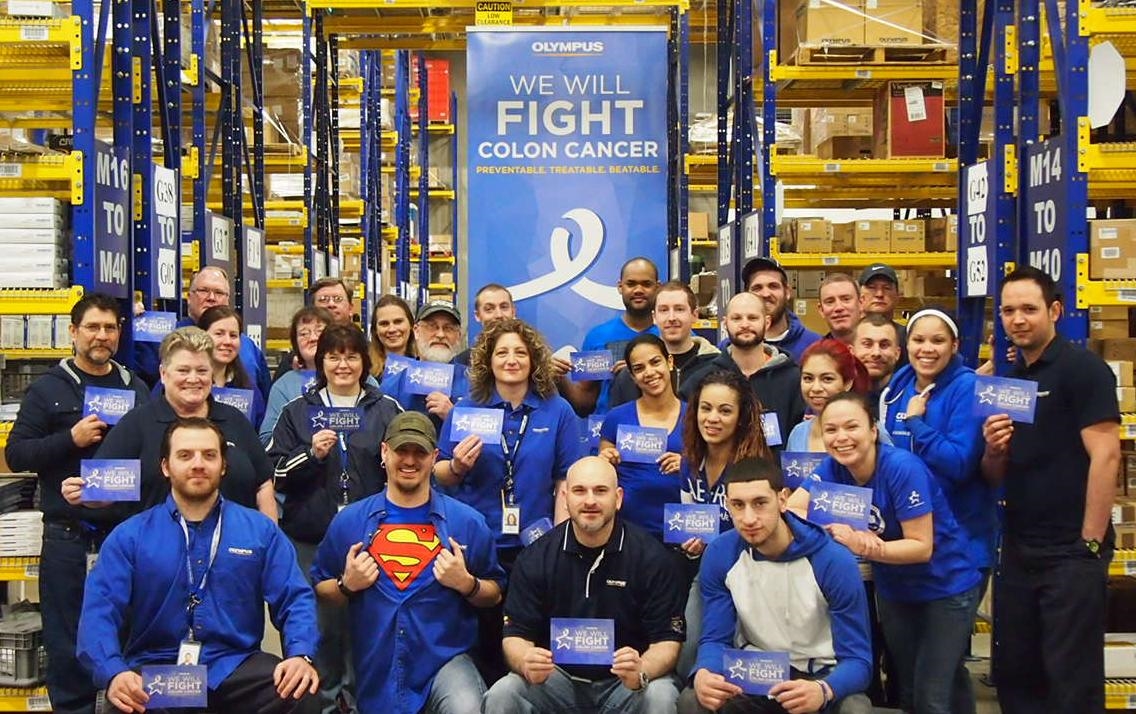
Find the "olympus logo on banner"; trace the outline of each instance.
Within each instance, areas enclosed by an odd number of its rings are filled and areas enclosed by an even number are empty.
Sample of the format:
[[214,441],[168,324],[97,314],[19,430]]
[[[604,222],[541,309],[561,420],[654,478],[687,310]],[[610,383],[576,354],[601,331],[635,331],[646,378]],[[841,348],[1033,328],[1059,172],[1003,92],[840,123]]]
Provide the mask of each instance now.
[[659,28],[596,30],[477,28],[470,31],[468,44],[469,170],[469,293],[489,282],[509,286],[520,317],[543,331],[553,349],[566,345],[580,346],[588,329],[617,315],[624,307],[616,286],[622,265],[631,258],[645,256],[665,271],[667,252],[667,68],[666,33]]

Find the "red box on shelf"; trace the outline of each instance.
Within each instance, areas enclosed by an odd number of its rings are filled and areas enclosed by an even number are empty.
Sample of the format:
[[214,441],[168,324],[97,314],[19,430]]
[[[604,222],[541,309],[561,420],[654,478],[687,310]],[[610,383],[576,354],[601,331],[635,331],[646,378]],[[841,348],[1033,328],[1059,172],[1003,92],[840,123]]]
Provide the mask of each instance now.
[[945,121],[943,83],[939,81],[893,81],[888,83],[877,93],[874,111],[874,157],[881,158],[921,157],[930,158],[942,158],[945,154]]
[[[450,60],[436,59],[426,59],[424,63],[427,71],[427,122],[432,123],[449,123],[453,121],[450,102],[451,98],[450,67]],[[411,76],[412,86],[417,86],[417,61],[412,55],[412,63]],[[418,120],[418,103],[412,103],[410,107],[410,115],[412,120]]]

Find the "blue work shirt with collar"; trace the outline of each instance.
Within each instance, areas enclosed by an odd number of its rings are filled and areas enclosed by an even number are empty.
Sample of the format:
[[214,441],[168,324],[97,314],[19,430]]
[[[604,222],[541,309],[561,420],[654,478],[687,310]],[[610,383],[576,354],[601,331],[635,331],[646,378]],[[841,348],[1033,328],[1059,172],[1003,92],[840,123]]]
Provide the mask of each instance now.
[[[580,439],[579,420],[569,403],[557,394],[544,399],[530,389],[518,407],[514,408],[495,391],[486,403],[463,402],[462,406],[504,409],[503,436],[514,455],[514,492],[516,505],[520,508],[520,531],[544,518],[553,519],[555,499],[555,484],[565,478],[569,467],[587,453]],[[503,494],[506,478],[506,462],[503,447],[495,444],[484,444],[475,465],[456,487],[442,488],[444,492],[469,505],[485,516],[499,548],[521,548],[519,535],[502,533]],[[452,412],[442,426],[438,443],[441,460],[451,460],[457,442],[452,439]],[[514,448],[526,413],[528,421],[518,449]]]
[[[102,689],[118,674],[148,664],[174,664],[180,643],[187,637],[190,625],[187,606],[209,562],[213,535],[220,518],[220,534],[217,553],[193,616],[194,639],[202,644],[199,663],[208,667],[209,690],[217,687],[249,656],[259,651],[264,631],[264,603],[268,604],[272,619],[281,632],[284,657],[315,655],[319,639],[314,592],[298,566],[294,548],[276,524],[257,511],[223,499],[199,525],[189,525],[189,548],[172,494],[164,502],[130,518],[111,532],[87,581],[79,627],[77,656]],[[187,560],[192,564],[193,585],[186,573]]]
[[[465,547],[464,557],[468,571],[480,579],[494,580],[504,588],[505,573],[498,563],[491,533],[482,516],[468,506],[432,489],[429,504],[429,521],[435,531],[429,541],[408,537],[387,538],[387,542],[400,545],[397,567],[416,559],[430,579],[423,587],[403,589],[381,587],[378,582],[351,599],[348,606],[360,712],[387,712],[391,714],[416,714],[424,708],[437,672],[449,661],[475,647],[477,636],[477,611],[460,593],[435,581],[429,572],[433,559],[443,547],[449,548],[450,536]],[[336,515],[320,545],[310,573],[313,583],[339,578],[343,573],[346,556],[352,545],[362,542],[369,548],[386,521],[390,510],[384,491],[349,505]],[[392,578],[381,562],[379,578]]]

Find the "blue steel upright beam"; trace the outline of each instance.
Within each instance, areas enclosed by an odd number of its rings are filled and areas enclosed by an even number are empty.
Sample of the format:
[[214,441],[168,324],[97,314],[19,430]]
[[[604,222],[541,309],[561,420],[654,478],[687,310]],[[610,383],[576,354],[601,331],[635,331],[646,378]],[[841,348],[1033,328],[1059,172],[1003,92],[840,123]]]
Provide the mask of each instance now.
[[[1019,68],[1017,105],[1018,109],[1017,154],[1021,162],[1019,196],[1023,196],[1028,179],[1028,167],[1026,163],[1027,147],[1037,142],[1039,135],[1038,117],[1040,98],[1040,0],[1018,0],[1018,16],[1017,20]],[[1029,247],[1024,232],[1018,243],[1017,264],[1028,264]],[[1029,219],[1026,201],[1021,199],[1018,206],[1018,225],[1025,227]]]
[[726,26],[719,25],[717,39],[717,136],[718,152],[717,175],[717,226],[724,225],[728,220],[730,204],[732,197],[733,154],[730,139],[729,115],[735,98],[731,96],[731,72],[735,70],[731,65],[733,53],[731,44],[733,39],[735,19],[733,9],[733,0],[717,0],[717,16],[720,24],[725,18]]
[[994,26],[990,41],[994,51],[994,117],[995,139],[991,170],[991,194],[995,203],[995,222],[993,227],[995,243],[995,264],[990,274],[993,289],[994,323],[994,340],[992,357],[995,361],[997,374],[1005,374],[1009,366],[1005,359],[1010,343],[1000,320],[1001,288],[1005,267],[1017,262],[1018,246],[1017,198],[1019,189],[1016,179],[1020,156],[1017,151],[1015,125],[1015,82],[1018,66],[1018,47],[1012,36],[1011,27],[1015,27],[1015,0],[996,0]]
[[100,81],[99,77],[105,43],[106,16],[109,10],[108,3],[101,3],[100,15],[95,16],[93,0],[73,0],[72,12],[81,18],[80,34],[81,68],[72,72],[74,150],[81,153],[83,175],[82,202],[72,205],[72,282],[89,290],[95,285],[96,255],[94,240],[95,202],[95,129]]
[[327,68],[329,96],[328,130],[329,192],[329,241],[331,254],[340,255],[340,176],[341,166],[340,157],[339,110],[340,96],[339,79],[338,36],[330,35],[327,41],[328,54],[327,59]]
[[151,257],[156,248],[151,225],[151,203],[154,177],[152,140],[153,108],[151,73],[153,54],[150,36],[152,0],[131,0],[132,30],[133,97],[132,118],[132,171],[134,179],[133,256],[136,290],[141,290],[143,302],[149,310],[157,293],[157,276],[152,274]]
[[242,157],[243,134],[241,76],[241,26],[242,0],[220,0],[221,14],[221,97],[218,120],[220,128],[222,161],[221,183],[223,214],[233,221],[231,240],[240,243],[243,222]]
[[313,237],[313,226],[315,219],[315,204],[313,188],[313,166],[317,160],[313,129],[312,62],[313,19],[310,10],[305,7],[302,20],[301,71],[301,131],[303,144],[307,150],[309,159],[304,168],[304,199],[308,218],[304,231],[304,261],[309,283],[311,282],[315,263],[315,247]]
[[415,299],[410,290],[411,235],[409,217],[410,159],[411,127],[409,108],[409,55],[407,51],[397,51],[396,56],[395,83],[396,120],[397,142],[396,148],[395,217],[397,229],[397,262],[398,294],[405,300],[412,303]]
[[[457,159],[459,155],[458,150],[456,125],[458,124],[458,105],[455,92],[450,93],[450,122],[455,125],[455,131],[450,135],[451,177],[451,185],[456,192],[458,186],[459,168]],[[452,264],[453,282],[455,289],[461,284],[459,280],[460,272],[459,263],[456,259],[459,242],[459,204],[455,193],[455,199],[450,202],[451,218],[452,244],[456,261]],[[454,299],[455,304],[458,304],[456,293]],[[469,290],[474,290],[477,286],[470,286]]]
[[[733,79],[734,117],[732,136],[733,178],[736,216],[740,217],[750,212],[753,207],[754,136],[755,114],[753,83],[753,4],[746,0],[736,2],[733,32],[731,71]],[[740,248],[742,237],[740,231],[733,231],[735,248]],[[775,117],[765,117],[763,121],[775,127]],[[736,250],[731,255],[740,255],[740,251]]]
[[688,231],[689,191],[689,179],[686,169],[686,158],[689,153],[688,125],[689,121],[689,12],[676,8],[671,11],[670,35],[668,45],[668,113],[670,164],[669,197],[669,233],[668,250],[678,250],[678,274],[668,277],[688,282],[690,277],[690,251]]
[[418,185],[418,224],[419,250],[418,273],[419,278],[418,305],[424,304],[430,300],[429,285],[432,279],[429,258],[430,213],[431,209],[429,172],[430,162],[428,101],[429,97],[428,73],[425,63],[425,55],[420,51],[413,55],[414,60],[413,64],[412,79],[417,79],[416,83],[419,94],[417,111],[418,151],[418,163],[420,170]]
[[[959,140],[958,158],[961,178],[966,167],[974,165],[978,161],[979,137],[984,104],[988,61],[994,12],[990,3],[986,4],[980,38],[976,7],[973,0],[965,0],[960,3],[959,44]],[[967,246],[960,246],[958,251],[957,274],[964,277],[956,282],[959,299],[958,317],[962,326],[960,352],[965,361],[972,366],[977,366],[978,352],[983,339],[986,302],[986,297],[962,298],[967,267]],[[967,203],[967,183],[960,179],[958,205],[962,209]],[[960,220],[966,220],[965,210],[959,210]]]
[[774,0],[761,0],[759,4],[761,27],[761,44],[762,112],[763,122],[762,151],[760,156],[761,202],[762,219],[761,224],[761,255],[770,256],[770,240],[776,234],[777,222],[776,180],[772,173],[772,148],[776,142],[777,86],[771,79],[772,73],[771,51],[777,50],[777,56],[782,57],[778,43],[778,17],[779,3]]
[[206,49],[205,44],[206,28],[210,20],[206,17],[205,0],[191,0],[191,49],[192,57],[196,58],[196,76],[190,92],[192,99],[191,110],[192,142],[196,152],[196,177],[193,181],[193,227],[190,240],[197,245],[199,256],[206,256],[204,237],[209,180],[212,163],[207,161],[206,148],[206,117],[205,94],[206,73],[205,68]]

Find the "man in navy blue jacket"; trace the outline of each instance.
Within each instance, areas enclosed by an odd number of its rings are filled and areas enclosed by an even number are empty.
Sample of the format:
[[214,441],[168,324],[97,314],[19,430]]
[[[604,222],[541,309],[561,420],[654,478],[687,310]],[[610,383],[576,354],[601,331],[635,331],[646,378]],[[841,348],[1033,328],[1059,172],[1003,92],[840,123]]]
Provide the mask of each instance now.
[[[727,503],[735,528],[713,540],[704,552],[700,581],[704,604],[703,627],[692,686],[684,691],[678,704],[680,714],[700,714],[707,711],[804,714],[823,710],[845,714],[869,714],[872,705],[863,693],[871,678],[871,650],[866,596],[855,559],[820,528],[787,512],[788,497],[779,465],[771,459],[747,458],[728,468],[724,475]],[[792,678],[771,688],[768,698],[742,694],[742,689],[724,678],[723,654],[727,648],[788,653]]]
[[[176,420],[163,437],[161,466],[172,486],[168,500],[121,523],[107,539],[87,583],[79,629],[78,656],[112,705],[124,712],[143,711],[149,697],[142,687],[141,666],[192,663],[207,667],[208,706],[214,711],[283,714],[293,711],[299,699],[318,690],[318,676],[310,661],[318,642],[314,593],[297,565],[295,551],[283,532],[263,514],[221,498],[219,488],[224,471],[226,443],[219,429],[205,418]],[[285,660],[261,651],[265,602],[280,633]]]

